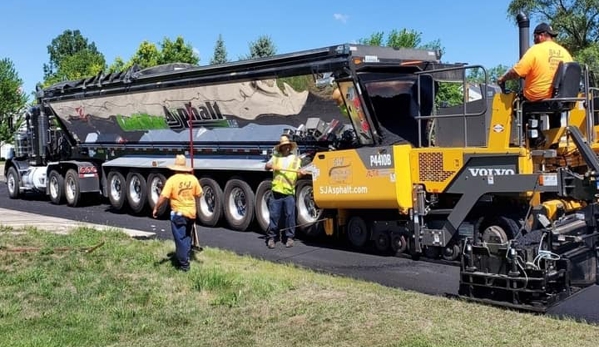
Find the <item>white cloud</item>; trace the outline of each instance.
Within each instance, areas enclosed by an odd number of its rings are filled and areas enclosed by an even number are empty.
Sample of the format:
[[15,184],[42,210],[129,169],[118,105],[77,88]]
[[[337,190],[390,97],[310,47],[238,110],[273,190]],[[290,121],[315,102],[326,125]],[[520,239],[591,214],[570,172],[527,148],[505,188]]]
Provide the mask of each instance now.
[[335,13],[333,16],[335,20],[342,21],[340,22],[346,23],[349,18],[349,16],[344,14]]
[[200,57],[200,52],[198,48],[194,47],[193,48],[192,50],[194,54],[198,57]]

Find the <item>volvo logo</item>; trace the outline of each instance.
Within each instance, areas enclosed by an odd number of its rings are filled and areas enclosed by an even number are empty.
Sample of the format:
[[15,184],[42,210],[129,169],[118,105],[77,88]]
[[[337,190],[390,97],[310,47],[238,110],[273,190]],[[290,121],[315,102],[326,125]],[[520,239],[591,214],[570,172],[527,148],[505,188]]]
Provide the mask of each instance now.
[[510,175],[514,175],[516,174],[514,169],[508,168],[468,168],[469,171],[472,176],[497,176]]

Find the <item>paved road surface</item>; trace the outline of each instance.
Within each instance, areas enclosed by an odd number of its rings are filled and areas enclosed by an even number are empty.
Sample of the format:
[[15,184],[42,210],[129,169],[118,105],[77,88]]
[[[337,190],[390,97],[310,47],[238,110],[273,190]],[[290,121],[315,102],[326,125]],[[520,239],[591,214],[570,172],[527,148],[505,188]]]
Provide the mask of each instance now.
[[[199,232],[201,243],[207,246],[231,250],[241,255],[247,255],[275,262],[289,262],[327,273],[342,275],[379,283],[383,285],[434,295],[457,294],[459,268],[441,264],[391,257],[353,252],[340,246],[335,240],[300,241],[290,250],[280,244],[273,250],[266,249],[262,234],[251,232],[240,233],[224,228],[201,228]],[[159,239],[170,239],[170,223],[166,220],[157,220],[142,216],[134,216],[112,212],[109,205],[102,203],[76,208],[53,205],[44,198],[28,198],[20,200],[10,200],[7,196],[6,185],[0,182],[0,208],[26,212],[35,212],[38,219],[43,220],[48,216],[89,223],[132,229],[154,233]],[[573,297],[551,310],[550,314],[558,316],[567,316],[591,322],[599,323],[599,286],[594,286]]]

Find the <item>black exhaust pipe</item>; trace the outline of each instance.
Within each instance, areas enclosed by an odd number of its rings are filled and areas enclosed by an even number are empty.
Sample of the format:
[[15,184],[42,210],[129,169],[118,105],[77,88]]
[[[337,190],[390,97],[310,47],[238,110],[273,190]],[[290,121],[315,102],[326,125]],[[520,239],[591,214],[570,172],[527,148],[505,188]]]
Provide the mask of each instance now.
[[529,27],[530,29],[530,22],[527,16],[523,13],[519,13],[516,17],[519,29],[519,34],[520,56],[521,58],[530,47],[529,37],[530,33]]

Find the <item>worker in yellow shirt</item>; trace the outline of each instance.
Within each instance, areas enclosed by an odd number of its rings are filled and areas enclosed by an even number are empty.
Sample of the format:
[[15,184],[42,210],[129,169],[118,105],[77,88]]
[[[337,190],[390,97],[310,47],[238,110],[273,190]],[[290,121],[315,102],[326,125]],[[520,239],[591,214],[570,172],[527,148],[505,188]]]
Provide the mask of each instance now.
[[177,155],[174,164],[168,167],[176,172],[167,179],[162,190],[159,198],[153,210],[153,217],[157,218],[158,210],[167,200],[170,201],[171,213],[170,219],[172,232],[176,248],[176,257],[179,265],[178,270],[187,271],[190,269],[190,258],[192,242],[192,234],[196,217],[196,199],[201,197],[203,193],[202,189],[197,178],[193,173],[193,168],[186,165],[186,159],[184,155]]

